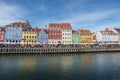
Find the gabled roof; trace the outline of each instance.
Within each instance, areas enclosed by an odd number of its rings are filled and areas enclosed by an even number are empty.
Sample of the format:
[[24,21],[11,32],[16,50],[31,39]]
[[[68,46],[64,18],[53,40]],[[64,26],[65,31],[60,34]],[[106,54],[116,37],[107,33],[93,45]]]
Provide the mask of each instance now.
[[71,24],[69,23],[62,23],[61,25],[62,29],[72,29]]
[[62,29],[72,29],[72,27],[70,23],[50,23],[49,26],[52,27],[60,27]]
[[105,32],[107,32],[109,34],[116,34],[111,30],[105,30]]
[[40,29],[38,28],[29,28],[25,30],[22,31],[33,31],[40,32]]
[[49,34],[49,29],[44,29],[44,31],[47,33],[45,34]]
[[31,26],[28,21],[24,22],[15,22],[11,23],[8,25],[5,26],[7,27],[23,27],[21,28],[27,27],[31,27]]
[[59,23],[49,23],[49,26],[52,26],[50,27],[54,26],[61,27],[61,24]]
[[50,29],[45,29],[46,33],[49,34],[50,33]]
[[101,34],[106,35],[116,35],[116,33],[111,30],[107,30],[107,29],[103,31],[100,31]]
[[78,29],[78,32],[81,34],[91,34],[90,30],[86,29]]
[[39,33],[40,32],[42,31],[40,30],[44,30],[44,31],[47,35],[49,33],[48,29],[42,29],[44,28],[40,29]]
[[24,22],[15,22],[11,24],[15,25],[19,25],[18,26],[22,25],[23,27],[27,26],[31,26],[30,25],[28,21]]

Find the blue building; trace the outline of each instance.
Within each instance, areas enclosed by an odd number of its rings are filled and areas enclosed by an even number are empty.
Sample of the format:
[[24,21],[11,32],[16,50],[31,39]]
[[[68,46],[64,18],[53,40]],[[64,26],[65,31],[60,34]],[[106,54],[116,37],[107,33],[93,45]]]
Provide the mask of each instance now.
[[42,30],[41,28],[37,38],[37,42],[42,43],[48,43],[48,36],[47,29],[46,31],[43,27]]
[[4,39],[4,43],[11,43],[16,44],[20,44],[20,43],[22,40],[22,30],[29,28],[31,28],[30,24],[27,22],[29,21],[25,22],[15,22],[5,26],[5,32]]
[[22,27],[17,27],[9,25],[5,27],[5,35],[4,42],[6,43],[10,42],[11,43],[18,43],[19,44],[21,42],[22,38]]

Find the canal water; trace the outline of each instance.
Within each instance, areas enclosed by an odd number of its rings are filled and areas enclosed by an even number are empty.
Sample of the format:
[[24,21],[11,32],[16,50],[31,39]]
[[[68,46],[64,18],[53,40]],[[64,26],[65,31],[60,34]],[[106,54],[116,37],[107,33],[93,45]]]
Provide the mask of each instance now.
[[111,53],[107,52],[109,53],[91,53],[73,54],[56,54],[52,55],[48,54],[44,55],[32,54],[33,55],[28,54],[20,55],[0,55],[0,80],[120,80],[120,53],[118,52]]

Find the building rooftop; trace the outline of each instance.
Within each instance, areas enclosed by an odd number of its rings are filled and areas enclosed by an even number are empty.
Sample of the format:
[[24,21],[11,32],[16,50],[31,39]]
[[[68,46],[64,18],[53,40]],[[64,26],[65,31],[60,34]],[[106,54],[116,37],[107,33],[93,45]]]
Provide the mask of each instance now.
[[105,35],[116,35],[116,33],[111,30],[103,30],[105,31],[101,31],[99,32]]
[[60,27],[62,29],[72,29],[72,27],[70,23],[50,23],[49,26],[52,27]]
[[40,29],[38,28],[29,28],[23,31],[33,31],[40,32]]
[[85,29],[78,29],[78,32],[81,34],[93,34],[89,31],[91,30]]
[[15,22],[11,23],[8,25],[5,26],[7,27],[23,27],[21,28],[27,27],[31,27],[31,26],[28,21],[24,22]]

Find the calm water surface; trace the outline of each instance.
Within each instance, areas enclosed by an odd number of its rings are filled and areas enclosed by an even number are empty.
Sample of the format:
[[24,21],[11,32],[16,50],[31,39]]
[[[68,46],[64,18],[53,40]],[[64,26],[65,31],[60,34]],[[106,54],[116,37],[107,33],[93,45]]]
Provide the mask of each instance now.
[[0,80],[120,80],[120,53],[115,53],[115,52],[113,53],[103,53],[89,54],[83,53],[85,54],[65,54],[67,55],[62,54],[56,55],[11,55],[7,56],[3,55],[0,56]]

